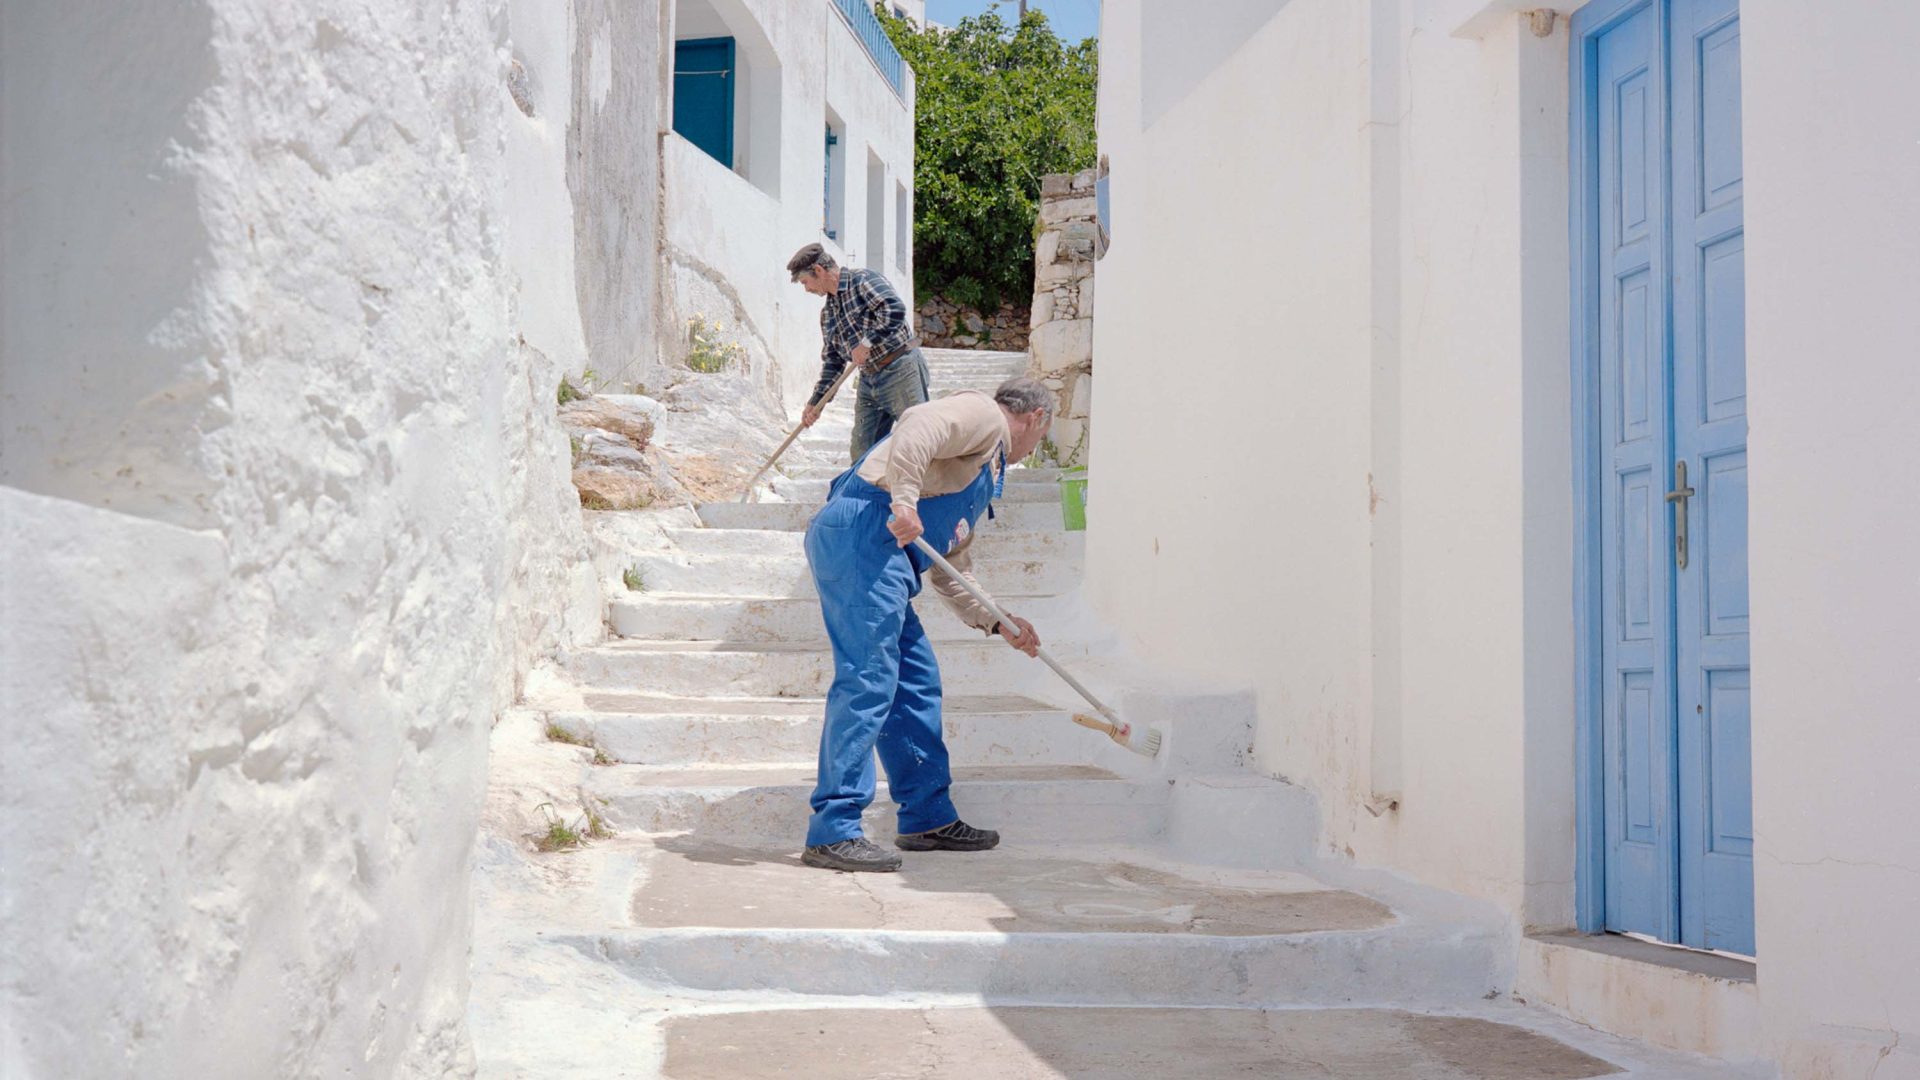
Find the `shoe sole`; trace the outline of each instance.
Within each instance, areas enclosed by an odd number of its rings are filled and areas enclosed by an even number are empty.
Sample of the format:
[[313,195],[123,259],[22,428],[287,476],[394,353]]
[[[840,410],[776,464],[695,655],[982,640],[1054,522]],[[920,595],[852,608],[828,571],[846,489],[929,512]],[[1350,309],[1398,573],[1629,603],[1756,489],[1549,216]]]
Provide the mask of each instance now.
[[933,839],[918,837],[904,836],[896,838],[895,843],[900,850],[917,852],[938,851],[973,852],[991,850],[998,845],[1000,837],[996,836],[990,841],[963,843],[940,839]]
[[896,872],[902,863],[897,858],[886,862],[858,863],[825,856],[817,856],[810,852],[802,854],[802,862],[808,866],[845,872]]

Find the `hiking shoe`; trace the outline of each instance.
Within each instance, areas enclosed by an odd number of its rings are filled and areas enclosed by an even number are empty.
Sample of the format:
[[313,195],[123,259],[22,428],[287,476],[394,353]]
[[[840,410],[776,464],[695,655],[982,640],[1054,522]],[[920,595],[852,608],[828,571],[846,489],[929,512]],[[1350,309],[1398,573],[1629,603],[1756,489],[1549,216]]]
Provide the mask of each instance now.
[[899,855],[885,851],[863,837],[855,837],[830,844],[806,847],[801,860],[809,866],[848,872],[890,872],[898,870],[903,862]]
[[979,829],[957,820],[939,829],[920,833],[899,835],[895,842],[897,847],[910,851],[982,851],[994,848],[1001,839],[996,831]]

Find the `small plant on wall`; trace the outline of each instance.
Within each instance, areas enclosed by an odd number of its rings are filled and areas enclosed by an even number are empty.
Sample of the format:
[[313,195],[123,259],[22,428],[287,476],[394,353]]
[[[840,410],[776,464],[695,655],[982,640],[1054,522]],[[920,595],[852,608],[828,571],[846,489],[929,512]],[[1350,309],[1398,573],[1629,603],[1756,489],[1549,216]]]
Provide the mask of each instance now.
[[703,314],[696,314],[688,320],[690,349],[687,358],[687,367],[696,372],[708,374],[717,373],[731,366],[744,363],[746,348],[724,336],[725,324],[707,320]]

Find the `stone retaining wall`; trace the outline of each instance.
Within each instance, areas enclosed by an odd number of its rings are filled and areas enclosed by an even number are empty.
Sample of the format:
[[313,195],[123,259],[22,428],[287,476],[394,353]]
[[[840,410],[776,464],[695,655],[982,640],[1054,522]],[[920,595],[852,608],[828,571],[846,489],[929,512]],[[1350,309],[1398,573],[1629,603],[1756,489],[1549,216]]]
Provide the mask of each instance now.
[[1002,351],[1026,351],[1029,338],[1029,312],[1023,307],[1005,302],[990,316],[974,308],[961,306],[936,296],[928,299],[920,305],[916,314],[915,326],[924,346],[935,348],[975,348]]
[[1095,189],[1096,171],[1092,168],[1073,174],[1054,174],[1044,177],[1035,256],[1035,290],[1030,311],[1031,373],[1055,391],[1060,408],[1050,435],[1054,457],[1063,464],[1084,464],[1090,413],[1093,333],[1094,269],[1097,233]]

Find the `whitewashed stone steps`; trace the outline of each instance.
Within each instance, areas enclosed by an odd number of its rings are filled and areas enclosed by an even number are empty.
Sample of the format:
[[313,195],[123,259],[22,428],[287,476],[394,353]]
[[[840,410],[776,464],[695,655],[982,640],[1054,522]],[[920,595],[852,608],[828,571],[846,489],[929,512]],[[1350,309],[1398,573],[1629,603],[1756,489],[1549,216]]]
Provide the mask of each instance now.
[[602,958],[652,989],[861,996],[956,994],[1003,1001],[1082,1005],[1162,1005],[1192,1007],[1293,1007],[1385,1002],[1416,1009],[1471,1002],[1497,992],[1503,984],[1492,959],[1498,947],[1491,930],[1445,934],[1420,925],[1224,938],[1187,934],[1041,932],[1017,933],[676,928],[626,931],[568,939],[586,954]]
[[[696,509],[701,520],[708,528],[803,531],[819,507],[811,503],[753,503],[723,502],[701,504]],[[1063,528],[1062,512],[1057,502],[1006,502],[995,504],[995,518],[980,523],[981,530],[1000,529],[1027,531]]]
[[[1167,734],[1167,745],[1158,759],[1141,758],[1101,735],[1070,723],[1075,701],[1047,698],[1058,688],[1044,688],[1032,696],[1009,693],[950,694],[946,699],[942,723],[956,762],[965,765],[1093,765],[1121,776],[1173,776],[1198,769],[1212,779],[1175,785],[1186,803],[1234,808],[1231,814],[1258,823],[1264,842],[1304,850],[1311,843],[1313,807],[1303,793],[1289,785],[1239,771],[1248,758],[1251,722],[1242,709],[1211,709],[1184,699],[1179,709],[1154,708],[1124,697],[1119,708],[1137,721],[1157,726]],[[610,691],[592,691],[542,707],[537,718],[587,737],[616,760],[645,765],[777,765],[813,761],[825,706],[822,698],[679,697]],[[1301,828],[1290,835],[1279,825],[1297,817]]]
[[[671,528],[665,531],[669,539],[684,553],[714,555],[726,554],[804,557],[804,535],[795,531],[703,528]],[[1055,530],[995,530],[982,536],[971,549],[977,562],[984,562],[989,559],[1032,560],[1036,559],[1070,561],[1076,564],[1084,557],[1085,533]]]
[[832,433],[809,430],[801,436],[797,443],[799,449],[815,453],[828,458],[843,457],[849,452],[849,436]]
[[[776,487],[819,484],[822,498],[826,489],[825,485],[845,473],[847,465],[830,462],[825,464],[807,465],[783,464],[785,471],[772,481]],[[1006,483],[1010,490],[1016,487],[1050,490],[1056,489],[1060,478],[1060,470],[1052,469],[1012,468],[1007,472]]]
[[[825,633],[820,604],[814,598],[770,597],[661,596],[650,593],[631,593],[612,599],[608,616],[616,634],[626,639],[664,641],[795,642],[817,638]],[[924,590],[914,603],[930,638],[938,644],[981,640],[983,633],[961,622],[931,590]],[[1047,597],[1003,593],[995,595],[1011,612],[1039,620],[1032,607]]]
[[941,369],[954,366],[992,366],[997,365],[1013,370],[1024,370],[1029,361],[1029,354],[1023,351],[980,349],[924,348],[920,351],[926,358],[931,369]]
[[[833,677],[832,654],[825,641],[776,643],[692,642],[659,642],[624,640],[569,654],[565,663],[571,677],[584,688],[678,696],[698,695],[823,697]],[[952,693],[995,693],[1021,686],[1045,670],[1038,662],[1010,649],[1003,641],[981,638],[971,642],[940,643],[937,648],[944,686]],[[1049,643],[1049,650],[1065,663],[1086,656],[1083,647]]]
[[[788,479],[784,478],[773,482],[772,491],[788,502],[821,504],[826,500],[831,479]],[[1002,505],[1008,502],[1058,502],[1060,495],[1057,482],[1045,483],[1010,479],[1004,486],[1003,495],[996,505]]]
[[[822,480],[832,480],[845,471],[846,466],[829,463],[823,464],[795,464],[783,463],[784,476],[789,479]],[[1057,485],[1061,471],[1053,468],[1017,468],[1009,468],[1006,479],[1009,485],[1020,484]]]
[[[749,767],[616,765],[590,768],[583,786],[617,831],[689,833],[702,843],[795,845],[803,837],[815,776],[811,764]],[[1164,834],[1172,790],[1162,778],[1124,779],[1105,769],[1083,765],[955,765],[951,795],[961,817],[972,822],[1030,823],[1054,842],[1078,844],[1149,843]],[[894,838],[896,813],[882,775],[875,801],[863,818],[865,834],[881,843]]]
[[[824,710],[822,699],[768,699],[661,698],[638,695],[592,695],[585,709],[556,709],[545,718],[593,744],[618,762],[666,766],[768,764],[810,761],[817,753]],[[1071,723],[1069,711],[1018,695],[952,696],[944,701],[943,716],[947,742],[956,765],[1098,765],[1117,772],[1141,770],[1124,750]]]
[[[783,597],[810,598],[817,595],[805,556],[788,555],[648,555],[633,559],[633,565],[643,577],[646,593],[736,597]],[[975,566],[974,575],[991,594],[1051,595],[1070,590],[1079,584],[1078,567],[1061,561],[1020,560],[997,557]]]

